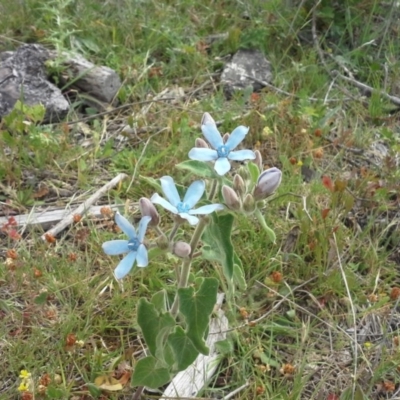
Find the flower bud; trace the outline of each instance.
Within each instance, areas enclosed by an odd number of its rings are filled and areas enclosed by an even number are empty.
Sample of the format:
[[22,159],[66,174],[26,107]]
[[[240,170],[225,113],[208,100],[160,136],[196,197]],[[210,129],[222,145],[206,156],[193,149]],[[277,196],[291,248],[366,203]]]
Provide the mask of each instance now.
[[159,249],[164,251],[169,249],[169,242],[168,238],[164,235],[162,235],[158,237],[156,241],[157,246]]
[[177,241],[179,242],[174,243],[173,248],[173,253],[177,256],[183,258],[185,258],[189,256],[191,252],[191,247],[188,243],[181,241]]
[[246,191],[246,187],[245,183],[243,179],[240,175],[236,174],[235,175],[233,181],[233,189],[241,196],[243,196]]
[[273,194],[279,186],[281,182],[282,172],[277,168],[273,167],[262,172],[259,177],[253,194],[256,200],[261,200]]
[[255,156],[256,156],[253,162],[256,164],[259,169],[259,171],[262,171],[263,169],[263,165],[262,156],[259,150],[255,150]]
[[247,194],[244,199],[243,204],[243,210],[247,213],[253,213],[255,210],[256,205],[253,197],[251,194]]
[[241,206],[239,198],[235,191],[227,185],[223,185],[222,190],[222,195],[225,202],[225,203],[229,209],[236,211],[240,210]]
[[237,171],[240,176],[245,182],[250,180],[251,177],[248,169],[247,166],[241,166]]
[[200,148],[209,148],[208,143],[207,145],[206,141],[201,138],[196,138],[195,143],[195,147]]
[[207,112],[203,114],[201,121],[201,125],[210,125],[208,124],[216,125],[215,121],[214,120],[208,112]]
[[148,199],[144,197],[141,197],[139,201],[139,208],[143,217],[146,216],[150,216],[151,218],[149,225],[153,226],[157,226],[160,222],[160,218],[158,212],[152,202]]

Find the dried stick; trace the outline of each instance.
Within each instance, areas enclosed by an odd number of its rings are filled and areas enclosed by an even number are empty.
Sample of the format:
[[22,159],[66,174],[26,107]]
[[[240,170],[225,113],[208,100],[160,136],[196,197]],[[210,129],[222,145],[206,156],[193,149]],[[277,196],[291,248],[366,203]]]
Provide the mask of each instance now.
[[400,106],[400,98],[389,94],[384,91],[377,89],[374,88],[356,80],[353,78],[347,77],[341,74],[337,71],[332,71],[332,74],[348,82],[352,83],[352,84],[360,89],[365,91],[369,93],[377,93],[389,100],[393,103],[399,106]]
[[94,203],[113,187],[120,183],[123,179],[127,178],[127,174],[121,173],[118,175],[109,182],[102,187],[96,192],[93,195],[77,208],[71,212],[57,224],[52,228],[46,232],[41,236],[42,240],[46,240],[46,235],[56,236],[59,232],[63,231],[66,227],[72,224],[74,220],[74,214],[83,215],[88,210],[90,206]]

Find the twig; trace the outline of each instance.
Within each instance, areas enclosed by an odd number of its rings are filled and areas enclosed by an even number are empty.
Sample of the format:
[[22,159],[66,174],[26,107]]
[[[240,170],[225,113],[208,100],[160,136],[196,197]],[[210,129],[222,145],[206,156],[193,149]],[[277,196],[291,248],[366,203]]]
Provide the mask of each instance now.
[[[272,90],[279,94],[282,94],[291,97],[297,98],[301,98],[301,96],[288,92],[282,89],[278,88],[271,84],[265,81],[260,80],[254,77],[247,75],[242,75],[245,77],[252,80],[257,83],[266,87],[267,87]],[[309,102],[310,101],[333,102],[338,101],[338,99],[326,99],[325,97],[325,100],[318,98],[312,97],[308,97]]]
[[144,386],[139,386],[134,393],[131,398],[131,400],[139,400],[144,390]]
[[228,400],[232,398],[238,393],[244,389],[249,386],[249,382],[247,382],[241,386],[228,394],[222,398],[224,399],[222,400]]
[[124,179],[128,176],[122,172],[113,179],[102,187],[81,205],[70,213],[65,217],[56,225],[41,236],[42,240],[46,240],[46,235],[56,236],[60,232],[73,223],[75,214],[81,215],[85,213],[93,203],[94,203],[105,194],[105,193],[118,184]]
[[347,77],[341,74],[337,71],[332,71],[332,74],[348,82],[352,83],[352,84],[360,89],[365,91],[369,93],[375,93],[379,94],[389,100],[393,103],[399,106],[400,106],[400,98],[389,94],[382,90],[376,89],[361,82],[360,82],[353,78]]
[[[325,59],[324,53],[319,45],[319,41],[317,33],[316,24],[316,10],[322,0],[319,0],[317,4],[313,7],[312,14],[312,27],[311,25],[313,43],[316,50],[319,56],[320,60],[326,71],[333,79],[336,79],[336,76],[329,67]],[[347,89],[339,85],[337,85],[340,91],[341,91],[349,98],[358,101]],[[341,65],[350,76],[351,76],[351,73],[345,66]],[[333,56],[329,54],[333,60],[337,62],[333,57]]]

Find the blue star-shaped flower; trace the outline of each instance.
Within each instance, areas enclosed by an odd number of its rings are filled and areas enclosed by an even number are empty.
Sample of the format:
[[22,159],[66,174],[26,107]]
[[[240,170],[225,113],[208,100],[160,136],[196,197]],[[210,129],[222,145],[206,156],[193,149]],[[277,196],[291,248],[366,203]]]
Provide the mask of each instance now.
[[250,150],[243,150],[233,151],[242,141],[248,133],[249,128],[242,126],[240,126],[234,129],[226,143],[224,144],[221,135],[216,126],[215,123],[206,123],[201,126],[203,134],[214,149],[198,148],[192,148],[188,155],[190,159],[201,161],[215,161],[215,165],[214,168],[219,175],[225,175],[231,168],[230,160],[237,161],[252,160],[256,157],[254,152]]
[[117,279],[121,279],[129,273],[136,261],[138,267],[146,267],[148,264],[148,257],[147,250],[143,242],[147,227],[152,217],[146,216],[141,219],[139,223],[139,229],[137,235],[135,228],[131,225],[127,219],[120,214],[116,212],[115,221],[119,228],[128,236],[129,240],[114,240],[103,243],[102,247],[105,253],[109,255],[117,255],[125,253],[128,253],[119,263],[114,272]]
[[166,176],[160,178],[162,189],[168,201],[157,194],[154,194],[151,198],[152,202],[160,205],[169,211],[187,220],[192,225],[196,225],[200,220],[192,214],[200,214],[205,215],[224,208],[223,204],[214,204],[206,205],[193,210],[193,208],[203,195],[205,189],[205,185],[204,181],[199,180],[192,183],[189,187],[182,202],[172,177]]

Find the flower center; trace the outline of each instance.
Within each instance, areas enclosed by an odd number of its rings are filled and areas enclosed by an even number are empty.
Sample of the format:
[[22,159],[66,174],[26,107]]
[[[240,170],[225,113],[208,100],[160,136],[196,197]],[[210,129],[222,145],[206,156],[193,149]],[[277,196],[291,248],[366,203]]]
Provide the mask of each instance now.
[[178,214],[179,213],[187,213],[190,209],[189,205],[183,202],[179,202],[177,205]]
[[226,145],[222,145],[218,147],[217,152],[219,158],[223,158],[227,157],[230,151],[228,147]]
[[132,239],[131,238],[128,242],[128,247],[130,251],[137,251],[140,244],[141,244],[139,240],[136,238]]

